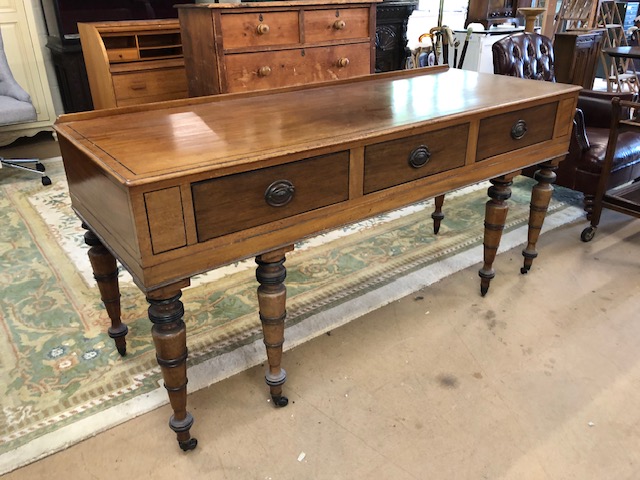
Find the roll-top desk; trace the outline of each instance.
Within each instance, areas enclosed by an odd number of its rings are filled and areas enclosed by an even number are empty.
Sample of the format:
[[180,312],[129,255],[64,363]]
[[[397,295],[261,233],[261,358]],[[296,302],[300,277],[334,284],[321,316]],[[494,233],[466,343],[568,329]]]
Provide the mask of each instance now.
[[358,0],[302,0],[294,2],[262,2],[195,4],[177,5],[182,36],[185,65],[190,97],[231,92],[240,92],[314,83],[348,78],[373,73],[375,61],[376,2]]
[[56,124],[73,207],[88,230],[85,239],[92,246],[89,253],[100,290],[113,324],[109,332],[124,355],[126,328],[120,321],[116,258],[125,266],[150,302],[149,315],[158,358],[174,412],[170,424],[184,450],[196,447],[189,433],[194,419],[186,410],[186,337],[180,293],[193,275],[248,257],[256,256],[259,306],[269,366],[265,377],[276,406],[288,403],[281,390],[286,378],[281,362],[285,316],[285,255],[299,239],[491,178],[486,210],[484,263],[480,272],[482,294],[486,293],[494,273],[492,266],[506,217],[512,177],[523,167],[542,164],[532,195],[530,229],[525,252],[525,268],[531,266],[537,240],[551,194],[554,167],[567,152],[579,87],[438,67],[380,74],[302,87],[197,98],[61,116]]

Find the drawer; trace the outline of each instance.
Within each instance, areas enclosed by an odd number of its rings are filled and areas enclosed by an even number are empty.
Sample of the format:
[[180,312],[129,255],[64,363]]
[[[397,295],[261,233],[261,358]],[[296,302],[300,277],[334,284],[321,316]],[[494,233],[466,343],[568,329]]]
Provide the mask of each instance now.
[[135,61],[139,59],[138,54],[138,50],[135,48],[119,48],[117,49],[107,49],[107,55],[109,62],[114,63],[120,62]]
[[[162,69],[145,71],[141,71],[113,74],[112,78],[116,99],[119,106],[135,104],[129,100],[144,98],[152,98],[163,97],[163,99],[174,98],[183,98],[187,96],[187,84],[185,70],[182,68]],[[179,94],[183,94],[183,96],[175,96]]]
[[304,27],[305,43],[311,43],[338,40],[364,38],[369,38],[369,8],[353,8],[349,9],[341,8],[336,9],[318,10],[308,10],[304,12]]
[[365,147],[364,162],[364,193],[366,194],[463,166],[465,162],[469,129],[469,124],[463,124],[405,138],[379,143]]
[[192,185],[193,202],[199,242],[264,224],[347,200],[349,187],[349,153],[345,151],[324,156],[314,157],[291,163],[199,182]]
[[497,115],[481,120],[476,155],[476,161],[480,161],[490,157],[552,139],[558,102],[551,103],[517,111]]
[[230,54],[225,56],[228,92],[240,92],[266,89],[348,78],[370,73],[370,43],[357,43],[352,44],[256,53]]
[[221,25],[224,49],[286,45],[293,45],[300,44],[299,19],[297,10],[288,12],[270,12],[226,13],[221,16]]

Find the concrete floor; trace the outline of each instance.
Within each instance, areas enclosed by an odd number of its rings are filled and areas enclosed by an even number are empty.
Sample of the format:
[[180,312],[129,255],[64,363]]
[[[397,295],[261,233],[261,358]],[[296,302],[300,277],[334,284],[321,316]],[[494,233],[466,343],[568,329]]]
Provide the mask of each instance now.
[[499,255],[495,264],[497,274],[486,297],[479,296],[478,264],[285,353],[283,363],[289,375],[285,390],[291,403],[285,409],[273,409],[263,379],[264,367],[256,367],[189,396],[189,409],[197,419],[191,433],[200,440],[196,451],[181,452],[167,424],[171,411],[168,405],[2,477],[7,480],[51,478],[90,479],[293,479],[558,479],[639,479],[640,467],[640,221],[608,210],[592,243],[580,243],[579,235],[586,222],[576,222],[543,235],[539,244],[540,255],[529,275],[520,275],[520,248]]

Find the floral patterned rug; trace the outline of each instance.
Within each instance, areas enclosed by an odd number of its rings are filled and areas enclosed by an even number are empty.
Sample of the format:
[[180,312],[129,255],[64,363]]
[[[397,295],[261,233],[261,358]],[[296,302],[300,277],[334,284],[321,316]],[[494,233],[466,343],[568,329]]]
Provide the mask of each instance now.
[[[122,316],[129,328],[127,356],[120,357],[106,331],[110,323],[95,288],[80,225],[70,207],[61,159],[51,159],[45,162],[53,184],[46,187],[22,174],[0,171],[0,226],[1,297],[0,302],[0,390],[2,410],[0,417],[0,475],[167,402],[151,339],[146,300],[125,272],[121,272]],[[431,200],[301,242],[287,260],[288,315],[285,348],[290,348],[425,286],[457,270],[480,262],[486,184],[447,195],[444,222],[437,237],[432,233]],[[188,336],[190,393],[265,360],[257,309],[254,263],[252,259],[197,277],[183,295]],[[511,241],[505,233],[502,250],[525,243],[531,180],[520,176],[514,184],[507,229],[515,234]],[[545,228],[567,223],[581,216],[578,194],[557,187]]]

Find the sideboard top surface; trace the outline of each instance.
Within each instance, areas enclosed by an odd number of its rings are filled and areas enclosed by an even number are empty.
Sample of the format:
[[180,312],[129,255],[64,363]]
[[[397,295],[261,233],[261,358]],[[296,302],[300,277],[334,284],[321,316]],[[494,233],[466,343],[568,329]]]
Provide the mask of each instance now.
[[458,116],[474,114],[485,116],[498,111],[508,111],[510,106],[522,109],[524,89],[528,103],[535,104],[563,94],[571,94],[580,88],[576,86],[518,79],[463,70],[437,68],[375,75],[303,88],[292,88],[260,94],[223,95],[175,101],[125,109],[116,109],[61,116],[55,126],[95,153],[95,157],[124,182],[131,185],[164,176],[171,177],[210,170],[237,168],[267,159],[329,148],[349,142],[365,141],[387,134],[440,122],[445,118],[451,124]]
[[283,1],[251,2],[229,3],[210,3],[188,4],[178,4],[173,7],[178,8],[191,8],[218,9],[231,10],[241,8],[258,8],[258,9],[286,7],[294,7],[321,6],[325,8],[334,5],[352,5],[378,3],[382,3],[383,0],[373,0],[369,1],[361,0],[324,0],[320,2],[317,0],[298,0],[294,1]]

